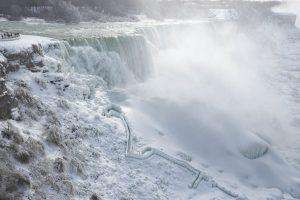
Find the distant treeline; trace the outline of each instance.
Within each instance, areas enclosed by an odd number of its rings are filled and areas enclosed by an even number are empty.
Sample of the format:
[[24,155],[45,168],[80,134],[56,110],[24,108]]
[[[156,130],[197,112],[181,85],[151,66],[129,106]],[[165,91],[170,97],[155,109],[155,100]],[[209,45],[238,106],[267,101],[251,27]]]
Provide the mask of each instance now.
[[279,4],[280,2],[276,0],[269,2],[260,2],[237,0],[216,0],[212,1],[206,0],[191,0],[189,1],[183,0],[107,0],[0,0],[0,14],[11,20],[19,20],[23,17],[36,17],[51,21],[63,21],[68,23],[73,22],[97,20],[102,19],[111,19],[106,16],[129,17],[134,20],[134,16],[142,13],[151,18],[156,18],[160,19],[165,18],[180,18],[200,16],[206,13],[208,7],[214,7],[218,8],[223,7],[230,7],[238,10],[240,14],[251,18],[258,13],[263,13],[262,10],[267,11],[271,7]]
[[134,15],[140,13],[142,9],[143,5],[142,0],[0,0],[0,13],[6,17],[12,20],[19,20],[23,17],[37,17],[42,18],[48,20],[59,20],[67,22],[78,22],[81,20],[91,20],[99,18],[104,14],[109,15],[122,17],[123,16]]

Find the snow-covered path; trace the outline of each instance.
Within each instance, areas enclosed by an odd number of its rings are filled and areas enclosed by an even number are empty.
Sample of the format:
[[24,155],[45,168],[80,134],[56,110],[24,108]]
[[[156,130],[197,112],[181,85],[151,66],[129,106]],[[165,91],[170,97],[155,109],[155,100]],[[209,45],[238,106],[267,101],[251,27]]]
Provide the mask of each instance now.
[[195,168],[188,163],[182,160],[173,157],[157,149],[149,147],[147,147],[139,153],[134,153],[132,138],[132,132],[126,118],[123,113],[120,107],[119,107],[115,105],[111,105],[105,109],[103,114],[106,116],[111,117],[116,117],[122,120],[124,126],[128,137],[126,147],[126,156],[130,158],[132,158],[140,160],[146,160],[150,158],[155,155],[163,158],[177,165],[187,169],[188,170],[194,174],[196,178],[193,181],[189,187],[192,188],[197,188],[200,182],[203,181],[209,182],[212,186],[219,189],[223,192],[231,197],[240,199],[240,200],[244,199],[248,199],[245,197],[241,197],[237,194],[229,190],[215,182],[215,181],[204,172],[201,171]]

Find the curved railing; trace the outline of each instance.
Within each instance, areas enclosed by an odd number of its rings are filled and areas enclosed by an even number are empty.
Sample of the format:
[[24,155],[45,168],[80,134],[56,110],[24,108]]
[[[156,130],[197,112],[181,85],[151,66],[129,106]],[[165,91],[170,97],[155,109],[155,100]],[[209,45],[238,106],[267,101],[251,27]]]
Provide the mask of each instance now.
[[131,129],[129,125],[128,121],[126,117],[123,113],[121,108],[119,106],[115,105],[111,105],[104,109],[103,114],[104,116],[109,117],[115,117],[121,119],[125,128],[125,129],[127,136],[126,153],[126,157],[142,160],[145,160],[150,158],[155,155],[165,159],[192,172],[195,176],[195,178],[189,187],[192,188],[197,188],[197,187],[201,181],[205,181],[211,184],[211,186],[217,188],[221,191],[230,196],[236,199],[242,200],[242,199],[246,200],[247,198],[246,197],[242,197],[217,183],[213,178],[207,175],[203,172],[195,168],[191,165],[185,161],[175,158],[157,149],[151,147],[147,147],[139,153],[134,152],[132,138],[133,138]]

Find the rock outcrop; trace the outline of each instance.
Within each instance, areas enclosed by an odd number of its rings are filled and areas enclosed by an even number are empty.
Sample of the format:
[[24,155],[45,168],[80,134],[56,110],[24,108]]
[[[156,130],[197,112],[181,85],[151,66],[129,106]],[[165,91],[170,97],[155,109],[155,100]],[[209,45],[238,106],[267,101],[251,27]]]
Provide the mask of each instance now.
[[5,85],[5,79],[1,78],[0,79],[0,120],[6,120],[11,118],[12,112],[13,107],[15,107],[15,102],[12,96],[9,94]]
[[16,170],[13,164],[12,159],[7,153],[7,152],[2,149],[0,149],[0,160],[1,158],[0,167],[0,199],[9,200],[14,200],[21,199],[24,193],[30,186],[30,181],[28,177],[22,174]]
[[6,76],[10,73],[19,71],[20,67],[24,66],[32,72],[37,72],[41,71],[42,67],[44,66],[43,57],[44,55],[42,46],[39,44],[32,44],[31,48],[25,49],[18,51],[13,52],[5,49],[0,49],[0,120],[6,120],[12,118],[12,112],[13,108],[17,107],[18,103],[18,100],[23,101],[29,95],[25,95],[27,91],[21,89],[17,90],[15,94],[11,94],[7,89],[6,84]]
[[5,67],[6,71],[6,73],[18,71],[20,67],[20,65],[23,65],[27,67],[30,71],[35,72],[42,70],[40,68],[44,66],[43,59],[43,50],[41,45],[39,44],[32,44],[31,48],[20,51],[13,52],[5,50],[6,49],[0,50],[0,53],[6,58],[7,62],[7,66]]
[[[44,51],[42,45],[38,44],[33,44],[28,48],[21,48],[14,51],[0,48],[0,161],[0,200],[16,200],[23,199],[28,193],[28,191],[33,191],[31,198],[36,199],[47,199],[47,195],[42,191],[52,189],[56,193],[66,196],[72,196],[74,188],[67,175],[66,168],[71,161],[58,158],[54,160],[45,156],[47,155],[45,146],[51,145],[63,152],[63,143],[58,126],[60,123],[54,113],[39,99],[34,96],[35,91],[30,84],[31,81],[41,87],[52,83],[43,80],[46,72],[44,64]],[[42,126],[46,131],[45,138],[41,129],[37,135],[32,134],[31,126],[34,122]],[[22,68],[22,76],[14,78]],[[41,118],[46,119],[45,123],[39,122]],[[22,79],[23,75],[29,77],[28,79]],[[25,126],[29,124],[27,128],[20,128],[20,126]],[[54,44],[48,48],[55,48]]]

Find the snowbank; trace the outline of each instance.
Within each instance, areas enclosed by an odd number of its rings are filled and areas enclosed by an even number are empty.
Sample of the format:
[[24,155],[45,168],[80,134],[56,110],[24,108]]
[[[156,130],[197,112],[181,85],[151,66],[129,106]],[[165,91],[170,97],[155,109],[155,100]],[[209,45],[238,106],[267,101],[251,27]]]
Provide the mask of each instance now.
[[45,46],[52,43],[56,43],[59,41],[51,38],[37,36],[27,35],[22,35],[21,34],[20,39],[11,41],[0,41],[0,49],[4,50],[4,49],[9,52],[17,52],[24,51],[31,48],[33,44],[40,44],[43,46]]

